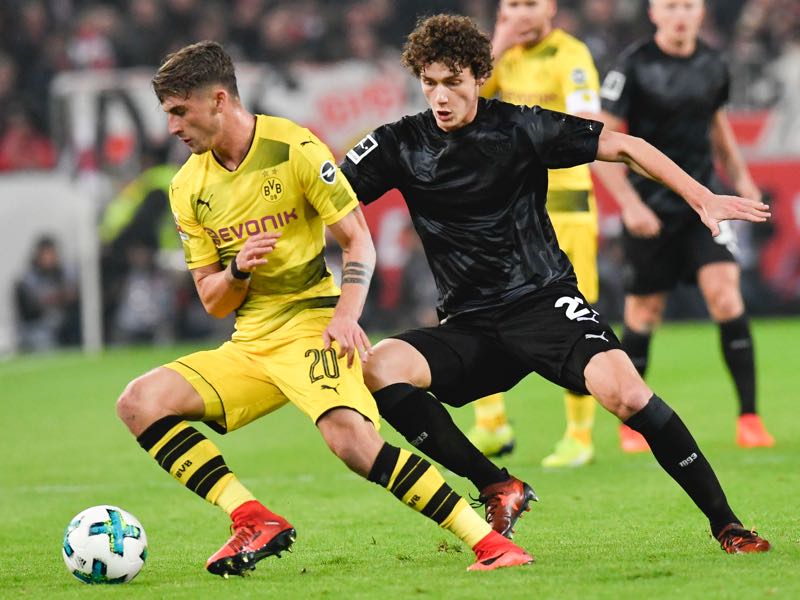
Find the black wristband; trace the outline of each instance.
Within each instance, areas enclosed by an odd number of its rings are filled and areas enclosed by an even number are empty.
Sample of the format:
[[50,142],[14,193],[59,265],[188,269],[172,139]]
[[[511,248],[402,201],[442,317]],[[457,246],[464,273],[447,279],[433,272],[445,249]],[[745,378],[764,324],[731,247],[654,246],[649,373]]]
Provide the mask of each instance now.
[[236,279],[241,280],[248,280],[251,276],[251,272],[242,271],[237,267],[236,259],[237,253],[230,262],[230,268],[232,276]]

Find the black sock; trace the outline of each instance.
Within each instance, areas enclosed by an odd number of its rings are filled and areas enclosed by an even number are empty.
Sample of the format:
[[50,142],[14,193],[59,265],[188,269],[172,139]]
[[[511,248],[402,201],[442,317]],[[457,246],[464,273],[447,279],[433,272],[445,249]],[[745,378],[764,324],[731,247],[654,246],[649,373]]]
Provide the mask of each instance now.
[[644,378],[648,366],[651,335],[650,333],[637,333],[627,327],[624,328],[621,344],[622,348],[628,355],[640,375]]
[[754,353],[752,337],[748,320],[745,314],[732,320],[719,323],[721,347],[727,367],[736,387],[740,406],[740,414],[756,413]]
[[712,533],[716,536],[723,527],[729,523],[739,521],[728,504],[724,493],[714,472],[689,431],[676,413],[657,396],[653,395],[645,407],[625,421],[626,425],[639,432],[645,437],[657,461],[668,474],[681,486],[710,521]]
[[390,385],[373,393],[381,416],[409,441],[412,445],[443,466],[460,476],[468,478],[480,491],[488,485],[508,479],[509,475],[486,458],[467,438],[455,424],[444,406],[435,398],[424,390],[404,383]]

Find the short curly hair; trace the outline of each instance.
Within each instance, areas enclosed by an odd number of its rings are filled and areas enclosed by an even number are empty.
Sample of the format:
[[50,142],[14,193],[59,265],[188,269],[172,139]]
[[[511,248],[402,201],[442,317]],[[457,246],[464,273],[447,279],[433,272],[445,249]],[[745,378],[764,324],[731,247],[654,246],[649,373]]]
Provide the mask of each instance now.
[[219,43],[207,40],[186,46],[166,57],[152,80],[152,86],[160,103],[167,97],[174,96],[186,98],[195,90],[210,84],[221,84],[235,97],[239,97],[234,67],[232,60]]
[[449,14],[439,14],[419,20],[415,29],[408,37],[403,49],[402,64],[419,77],[425,67],[435,62],[440,62],[447,66],[454,73],[459,73],[468,66],[477,80],[490,76],[493,67],[490,40],[469,17]]

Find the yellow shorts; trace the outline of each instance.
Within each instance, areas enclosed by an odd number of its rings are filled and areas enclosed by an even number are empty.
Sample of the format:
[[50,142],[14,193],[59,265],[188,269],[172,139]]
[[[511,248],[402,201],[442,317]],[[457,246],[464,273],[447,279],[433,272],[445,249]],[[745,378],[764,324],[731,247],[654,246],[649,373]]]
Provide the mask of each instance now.
[[201,396],[205,405],[204,422],[221,433],[235,430],[281,407],[291,401],[316,422],[325,413],[333,408],[344,407],[354,409],[372,422],[378,429],[380,417],[374,400],[364,383],[360,361],[356,355],[353,366],[348,369],[346,358],[337,359],[338,344],[325,351],[321,334],[330,320],[334,309],[304,310],[266,338],[257,342],[242,343],[226,342],[217,349],[190,354],[165,365],[185,378]]
[[572,263],[575,270],[579,289],[589,303],[595,303],[599,296],[599,285],[597,265],[598,228],[596,212],[569,213],[559,212],[552,212],[550,217],[554,227],[560,247],[567,255]]

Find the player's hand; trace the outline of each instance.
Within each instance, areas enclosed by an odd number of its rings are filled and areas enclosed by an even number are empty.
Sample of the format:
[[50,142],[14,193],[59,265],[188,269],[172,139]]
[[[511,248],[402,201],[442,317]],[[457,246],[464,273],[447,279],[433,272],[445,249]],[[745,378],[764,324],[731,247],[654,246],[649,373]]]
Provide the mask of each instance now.
[[240,271],[247,272],[253,271],[257,266],[265,264],[269,261],[264,257],[273,251],[281,235],[281,232],[262,232],[249,237],[235,258],[237,267]]
[[622,219],[626,228],[634,237],[647,238],[652,238],[658,236],[662,227],[662,223],[656,215],[654,211],[641,201],[628,203],[622,211]]
[[358,352],[362,362],[367,362],[369,356],[373,350],[370,342],[366,334],[356,320],[351,318],[335,314],[322,334],[325,349],[330,348],[334,339],[339,345],[338,359],[346,355],[348,368],[352,367],[356,350]]
[[497,20],[492,40],[492,52],[495,60],[499,59],[507,50],[517,45],[526,45],[537,40],[537,31],[522,21],[508,17],[501,11],[497,15]]
[[735,196],[717,195],[710,193],[708,197],[704,199],[696,209],[703,223],[710,229],[712,236],[716,237],[720,233],[719,222],[727,220],[742,220],[757,223],[766,221],[771,215],[768,206],[760,201]]

